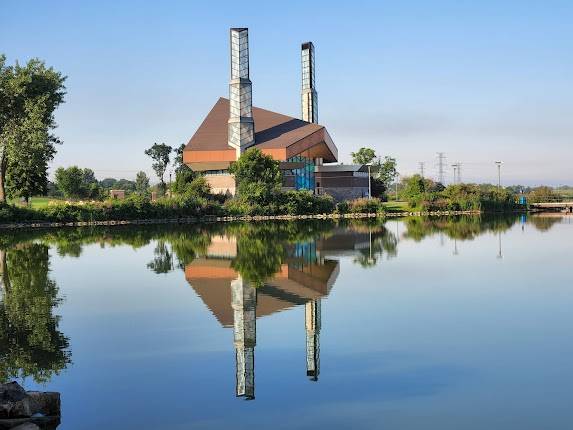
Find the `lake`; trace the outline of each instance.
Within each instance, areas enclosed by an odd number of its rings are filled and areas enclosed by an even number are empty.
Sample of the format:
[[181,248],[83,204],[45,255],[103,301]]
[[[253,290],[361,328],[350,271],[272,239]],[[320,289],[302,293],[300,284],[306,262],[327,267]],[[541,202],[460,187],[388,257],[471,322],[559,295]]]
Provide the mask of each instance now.
[[27,390],[59,391],[62,399],[62,421],[58,429],[350,429],[563,429],[572,427],[573,355],[573,216],[548,215],[500,217],[414,218],[385,221],[336,222],[325,220],[299,222],[219,223],[204,225],[120,227],[1,232],[0,269],[3,289],[0,307],[0,380],[18,380]]

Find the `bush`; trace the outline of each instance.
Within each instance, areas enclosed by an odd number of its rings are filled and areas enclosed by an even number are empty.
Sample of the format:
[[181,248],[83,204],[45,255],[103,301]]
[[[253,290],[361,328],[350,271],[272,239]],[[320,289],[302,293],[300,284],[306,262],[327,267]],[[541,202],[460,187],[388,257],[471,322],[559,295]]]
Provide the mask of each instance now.
[[244,199],[240,197],[236,197],[228,200],[224,203],[223,208],[228,215],[238,216],[243,215],[295,215],[333,213],[335,206],[334,199],[330,196],[318,196],[314,195],[309,191],[288,191],[286,192],[275,192],[272,202],[264,206]]
[[336,213],[343,214],[345,214],[349,212],[350,210],[350,206],[348,202],[346,201],[341,201],[336,204]]
[[348,212],[353,213],[384,213],[385,209],[380,199],[374,198],[370,199],[366,198],[360,198],[348,202]]
[[280,202],[278,209],[279,213],[284,214],[296,215],[307,214],[333,213],[335,206],[333,198],[327,195],[314,195],[309,191],[288,191],[283,193],[279,197]]

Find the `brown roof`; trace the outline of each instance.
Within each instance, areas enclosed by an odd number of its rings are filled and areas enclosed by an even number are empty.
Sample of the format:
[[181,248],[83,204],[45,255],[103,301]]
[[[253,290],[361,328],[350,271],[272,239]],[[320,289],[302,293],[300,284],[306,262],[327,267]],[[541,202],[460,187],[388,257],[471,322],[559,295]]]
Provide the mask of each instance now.
[[[267,281],[264,286],[258,288],[256,314],[258,318],[276,313],[324,296],[328,295],[339,273],[339,264],[337,260],[324,260],[322,265],[312,264],[301,270],[293,265],[283,264],[280,271]],[[231,267],[231,260],[225,259],[197,258],[185,267],[185,275],[186,279],[205,304],[223,326],[228,327],[233,325],[233,309],[231,305],[231,282],[240,275]]]
[[[255,147],[279,160],[285,160],[295,155],[305,154],[310,158],[321,157],[328,162],[337,162],[337,149],[324,126],[308,122],[295,118],[259,108],[253,106],[253,116],[255,127]],[[216,103],[196,132],[185,147],[184,160],[187,163],[225,161],[235,161],[235,150],[228,145],[229,100],[221,97]]]

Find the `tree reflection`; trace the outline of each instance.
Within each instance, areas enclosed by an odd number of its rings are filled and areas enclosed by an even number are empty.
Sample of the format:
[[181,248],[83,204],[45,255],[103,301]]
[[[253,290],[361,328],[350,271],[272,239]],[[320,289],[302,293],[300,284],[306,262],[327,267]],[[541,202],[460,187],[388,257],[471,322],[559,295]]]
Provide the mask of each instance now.
[[369,226],[368,231],[368,246],[364,248],[359,249],[358,256],[354,258],[354,262],[365,268],[373,267],[377,265],[379,260],[385,255],[389,258],[397,255],[397,245],[398,241],[396,236],[384,226]]
[[237,254],[232,263],[232,267],[247,281],[251,283],[256,287],[263,285],[265,281],[279,271],[285,255],[284,243],[277,239],[277,231],[273,228],[269,228],[269,225],[258,228],[251,225],[243,225],[237,233]]
[[155,248],[154,253],[155,256],[153,261],[147,264],[147,267],[153,271],[158,274],[162,274],[167,273],[173,270],[173,256],[169,248],[163,240],[159,240]]
[[535,229],[541,232],[545,232],[550,230],[554,225],[561,222],[562,218],[558,216],[553,216],[533,215],[526,220],[533,225]]
[[56,284],[49,276],[49,255],[47,246],[35,243],[31,243],[0,251],[0,265],[3,293],[0,309],[0,381],[16,378],[32,377],[37,383],[44,383],[67,366],[70,362],[69,340],[59,330],[60,317],[53,314],[53,310],[61,303]]
[[518,220],[518,216],[460,216],[456,217],[418,217],[406,218],[405,223],[407,230],[404,235],[404,238],[408,238],[418,242],[437,233],[442,233],[451,239],[462,240],[473,240],[477,237],[487,232],[503,232],[509,230]]

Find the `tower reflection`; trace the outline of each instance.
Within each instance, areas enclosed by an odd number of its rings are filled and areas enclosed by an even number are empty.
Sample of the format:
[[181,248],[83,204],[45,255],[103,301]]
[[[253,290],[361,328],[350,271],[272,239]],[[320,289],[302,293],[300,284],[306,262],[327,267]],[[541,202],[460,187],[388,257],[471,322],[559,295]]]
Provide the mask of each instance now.
[[257,293],[255,287],[249,282],[244,280],[239,278],[231,282],[234,329],[234,341],[236,356],[236,395],[248,399],[254,399],[254,351],[256,343],[256,311]]
[[[299,306],[305,306],[306,360],[306,374],[310,381],[318,381],[320,373],[320,341],[322,300],[328,296],[338,277],[341,257],[354,257],[372,254],[372,237],[381,238],[389,233],[383,228],[350,230],[343,228],[329,231],[328,235],[295,242],[268,243],[251,237],[246,241],[238,234],[213,235],[205,253],[185,266],[186,279],[200,298],[223,327],[233,328],[236,365],[236,396],[251,400],[255,398],[255,355],[257,318],[261,318]],[[268,276],[270,266],[276,271]],[[262,275],[254,272],[260,266]]]
[[321,302],[319,299],[305,303],[305,317],[306,339],[306,350],[307,376],[313,381],[318,381],[318,377],[320,373],[320,339],[321,317]]

